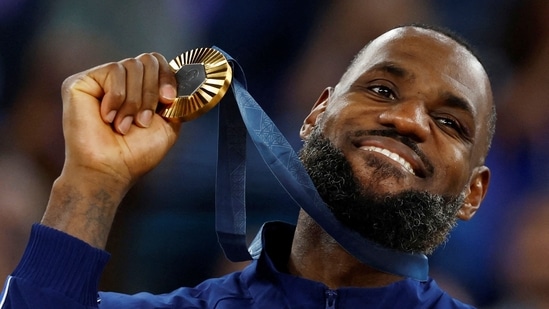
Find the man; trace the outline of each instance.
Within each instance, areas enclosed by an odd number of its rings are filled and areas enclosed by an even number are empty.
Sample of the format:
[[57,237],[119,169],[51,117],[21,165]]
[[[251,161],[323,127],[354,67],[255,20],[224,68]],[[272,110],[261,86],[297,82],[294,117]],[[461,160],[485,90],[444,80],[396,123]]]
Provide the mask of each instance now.
[[[6,284],[3,308],[85,308],[98,306],[102,308],[322,308],[468,308],[443,292],[432,279],[422,282],[383,272],[361,263],[338,244],[302,210],[296,228],[283,224],[266,225],[263,234],[263,254],[242,272],[207,281],[194,288],[182,288],[166,295],[97,293],[97,282],[108,256],[103,250],[118,204],[134,182],[158,163],[176,140],[180,124],[165,120],[153,112],[158,104],[169,104],[175,96],[175,81],[163,57],[157,54],[145,54],[136,58],[100,66],[68,78],[63,85],[64,119],[63,124],[66,141],[66,159],[63,171],[55,183],[41,224],[34,227],[25,256]],[[489,80],[481,64],[465,45],[446,34],[420,26],[407,26],[394,29],[377,38],[361,51],[335,88],[324,91],[306,119],[300,134],[306,142],[301,157],[322,197],[340,220],[366,237],[386,247],[406,252],[429,253],[444,240],[457,218],[467,220],[474,215],[486,193],[490,173],[484,162],[491,140],[495,115]]]

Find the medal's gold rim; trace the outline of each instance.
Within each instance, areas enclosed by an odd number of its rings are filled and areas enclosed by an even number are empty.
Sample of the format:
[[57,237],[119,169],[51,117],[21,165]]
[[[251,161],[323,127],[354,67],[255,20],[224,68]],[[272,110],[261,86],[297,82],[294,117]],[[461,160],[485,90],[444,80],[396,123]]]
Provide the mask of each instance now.
[[224,55],[220,52],[212,48],[198,48],[183,53],[169,62],[172,71],[176,73],[184,66],[190,64],[203,64],[206,76],[204,81],[190,96],[178,96],[173,103],[159,112],[162,117],[184,121],[189,121],[197,118],[210,110],[218,104],[229,88],[232,80],[232,69]]

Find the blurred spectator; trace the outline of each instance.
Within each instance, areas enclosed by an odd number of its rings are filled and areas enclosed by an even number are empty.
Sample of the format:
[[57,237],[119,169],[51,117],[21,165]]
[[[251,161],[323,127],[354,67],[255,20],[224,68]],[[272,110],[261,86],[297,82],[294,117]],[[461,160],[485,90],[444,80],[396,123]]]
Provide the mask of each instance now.
[[501,254],[497,272],[501,290],[502,300],[491,308],[498,309],[538,309],[549,308],[549,196],[547,191],[537,194],[533,194],[514,203],[513,211],[508,212],[505,223],[507,228],[506,232],[502,234],[499,242]]
[[28,44],[40,26],[43,19],[40,14],[44,12],[47,7],[44,1],[34,0],[2,0],[0,3],[0,121],[2,121],[7,110],[11,104],[20,84],[22,76],[21,67],[24,65],[22,55],[26,49]]
[[[36,162],[28,155],[19,153],[16,145],[12,145],[13,131],[7,129],[10,109],[14,104],[14,97],[20,89],[22,77],[22,68],[25,64],[23,54],[42,21],[39,14],[47,8],[41,1],[29,0],[25,1],[13,0],[0,1],[0,133],[0,197],[0,278],[4,278],[12,271],[22,254],[30,232],[30,225],[40,219],[44,209],[49,190],[49,184],[44,173],[38,171]],[[18,136],[23,140],[26,136]]]
[[515,176],[521,177],[518,190],[525,189],[530,190],[535,187],[546,188],[549,183],[549,140],[546,135],[549,131],[549,118],[546,112],[549,108],[549,47],[549,2],[542,0],[519,1],[506,30],[508,34],[504,47],[513,66],[514,73],[504,88],[504,96],[500,107],[498,127],[502,145],[511,163],[520,165],[521,173]]
[[[503,172],[497,179],[496,188],[500,202],[495,204],[491,219],[492,224],[495,228],[493,234],[502,239],[501,245],[493,249],[492,256],[496,257],[504,253],[509,257],[504,268],[503,281],[508,287],[498,294],[504,301],[495,308],[547,308],[548,274],[547,244],[548,232],[542,226],[549,226],[547,221],[549,173],[549,140],[547,136],[549,129],[549,123],[546,111],[549,107],[549,79],[547,75],[549,68],[549,21],[547,17],[549,10],[549,2],[541,0],[516,1],[504,30],[507,35],[501,49],[506,53],[511,65],[512,73],[501,88],[497,133],[495,143],[498,155],[498,162]],[[491,269],[494,276],[494,282],[499,284],[501,268]],[[517,234],[513,237],[509,230]],[[535,192],[543,192],[542,196]]]
[[36,164],[32,160],[25,156],[17,153],[12,153],[4,149],[0,155],[0,277],[2,280],[8,276],[17,264],[22,255],[30,233],[30,226],[35,222],[39,221],[44,211],[49,193],[47,189],[48,184],[43,174],[37,172]]

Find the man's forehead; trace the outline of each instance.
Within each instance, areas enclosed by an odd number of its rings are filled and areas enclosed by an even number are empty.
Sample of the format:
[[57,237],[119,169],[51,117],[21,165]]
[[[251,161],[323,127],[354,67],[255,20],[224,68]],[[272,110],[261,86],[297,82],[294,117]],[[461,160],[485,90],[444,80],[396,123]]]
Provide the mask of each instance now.
[[386,69],[391,67],[386,65],[393,63],[393,72],[399,70],[413,76],[421,70],[426,70],[430,67],[445,79],[454,79],[456,85],[470,95],[476,94],[473,101],[491,101],[489,81],[482,65],[472,53],[452,39],[441,33],[428,29],[409,27],[404,27],[391,30],[372,41],[358,56],[353,67],[350,72],[347,82],[351,83],[366,72],[381,67]]

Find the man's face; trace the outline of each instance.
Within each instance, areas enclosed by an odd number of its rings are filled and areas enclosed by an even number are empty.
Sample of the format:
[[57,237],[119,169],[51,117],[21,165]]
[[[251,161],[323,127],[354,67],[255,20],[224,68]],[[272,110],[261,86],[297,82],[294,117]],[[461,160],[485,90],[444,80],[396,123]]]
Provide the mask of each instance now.
[[[444,36],[428,30],[413,28],[402,28],[389,32],[372,42],[351,71],[338,85],[333,95],[321,104],[314,125],[320,127],[317,136],[323,136],[340,152],[350,168],[352,179],[358,185],[358,191],[370,196],[377,196],[376,203],[398,196],[416,204],[426,203],[448,208],[447,214],[453,221],[460,205],[469,202],[476,181],[480,183],[483,199],[489,176],[487,171],[479,180],[473,177],[475,168],[482,165],[486,143],[487,130],[486,121],[490,108],[491,97],[489,83],[481,64],[464,48]],[[406,210],[413,216],[414,207]],[[326,180],[316,179],[316,185]],[[350,201],[336,207],[346,207]],[[347,210],[335,210],[340,211],[348,214]],[[356,212],[353,217],[361,215]]]

